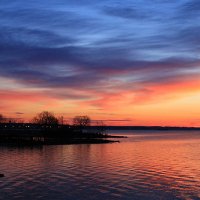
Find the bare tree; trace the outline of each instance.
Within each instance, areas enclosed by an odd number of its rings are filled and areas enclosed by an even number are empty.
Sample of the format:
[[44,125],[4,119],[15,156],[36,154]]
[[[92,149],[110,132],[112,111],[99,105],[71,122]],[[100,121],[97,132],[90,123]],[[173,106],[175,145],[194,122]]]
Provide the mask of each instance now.
[[56,125],[58,124],[58,120],[54,115],[52,112],[44,111],[38,114],[33,118],[32,122],[38,124],[52,125]]
[[91,121],[89,117],[87,116],[77,116],[73,118],[73,125],[76,126],[83,127],[90,126]]
[[87,116],[77,116],[73,118],[73,124],[77,129],[78,131],[83,132],[86,127],[89,126],[90,126],[91,121],[89,117]]

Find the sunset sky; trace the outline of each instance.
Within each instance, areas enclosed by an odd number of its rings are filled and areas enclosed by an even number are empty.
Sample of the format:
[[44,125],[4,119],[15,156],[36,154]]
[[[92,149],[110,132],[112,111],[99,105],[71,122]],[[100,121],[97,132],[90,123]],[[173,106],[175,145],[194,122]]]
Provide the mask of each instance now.
[[123,0],[9,0],[0,0],[0,112],[8,117],[21,118],[28,122],[36,113],[45,110],[51,111],[58,115],[63,115],[68,123],[75,115],[88,115],[94,120],[102,120],[108,125],[153,125],[176,126],[200,126],[200,23],[200,0]]

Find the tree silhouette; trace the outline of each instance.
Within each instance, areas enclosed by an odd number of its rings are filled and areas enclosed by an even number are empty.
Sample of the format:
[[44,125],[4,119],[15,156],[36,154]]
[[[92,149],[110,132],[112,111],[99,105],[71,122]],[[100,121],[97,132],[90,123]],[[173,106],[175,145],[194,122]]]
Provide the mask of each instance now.
[[88,126],[90,126],[91,121],[89,117],[87,116],[77,116],[73,118],[73,124],[77,129],[78,131],[83,132],[83,129],[87,127]]
[[1,113],[0,115],[0,123],[2,123],[4,119],[3,115]]
[[77,116],[73,118],[73,125],[76,126],[83,127],[90,126],[91,121],[89,117],[87,116]]
[[52,112],[44,111],[38,114],[33,118],[32,122],[37,124],[52,125],[56,125],[58,124],[58,120],[54,115]]

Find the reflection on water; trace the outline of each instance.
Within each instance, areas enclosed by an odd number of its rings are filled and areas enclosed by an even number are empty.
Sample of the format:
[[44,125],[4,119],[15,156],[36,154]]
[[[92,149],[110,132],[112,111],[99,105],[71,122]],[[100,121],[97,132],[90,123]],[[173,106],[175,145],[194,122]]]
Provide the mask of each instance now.
[[5,200],[18,199],[22,200],[43,199],[53,200],[58,199],[64,200],[73,199],[78,200],[93,199],[150,199],[200,199],[200,133],[196,132],[157,132],[125,132],[120,134],[128,134],[130,138],[124,139],[120,143],[108,144],[86,145],[74,145],[46,146],[39,148],[26,148],[0,147],[0,173],[4,173],[6,177],[0,179],[0,199]]

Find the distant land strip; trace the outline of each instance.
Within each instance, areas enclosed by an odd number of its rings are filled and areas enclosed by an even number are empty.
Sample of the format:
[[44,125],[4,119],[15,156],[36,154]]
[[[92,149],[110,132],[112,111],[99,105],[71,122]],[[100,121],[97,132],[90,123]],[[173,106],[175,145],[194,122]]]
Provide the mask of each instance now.
[[[184,127],[168,126],[106,126],[106,129],[109,130],[200,130],[200,127]],[[91,128],[93,128],[92,125]]]

